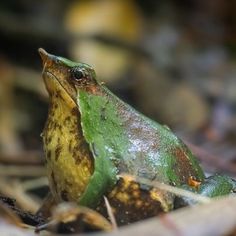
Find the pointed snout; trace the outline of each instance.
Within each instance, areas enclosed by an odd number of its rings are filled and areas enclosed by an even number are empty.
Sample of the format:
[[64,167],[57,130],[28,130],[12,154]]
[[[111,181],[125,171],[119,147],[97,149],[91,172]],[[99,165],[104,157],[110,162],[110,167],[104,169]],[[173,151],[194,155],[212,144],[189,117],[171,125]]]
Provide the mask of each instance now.
[[48,68],[55,64],[57,60],[57,57],[45,51],[43,48],[39,48],[38,51],[42,60],[43,64],[43,67],[46,68],[46,67]]
[[42,60],[43,64],[44,66],[49,57],[49,55],[43,48],[39,48],[38,51]]

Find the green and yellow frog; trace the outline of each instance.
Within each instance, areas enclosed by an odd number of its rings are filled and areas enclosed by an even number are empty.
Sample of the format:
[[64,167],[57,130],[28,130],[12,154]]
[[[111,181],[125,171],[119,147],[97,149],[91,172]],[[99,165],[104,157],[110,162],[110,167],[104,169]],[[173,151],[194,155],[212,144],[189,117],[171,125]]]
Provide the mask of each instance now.
[[[86,64],[73,62],[67,59],[49,54],[44,49],[38,49],[43,61],[43,78],[49,95],[50,103],[47,121],[42,135],[46,161],[47,173],[52,195],[56,202],[67,201],[72,201],[84,206],[92,208],[104,213],[103,196],[106,196],[114,212],[115,217],[119,225],[129,223],[157,215],[161,212],[167,212],[173,209],[176,197],[174,194],[138,182],[136,178],[143,178],[182,188],[189,188],[193,191],[211,197],[232,193],[236,186],[235,181],[228,177],[216,175],[206,180],[203,171],[196,159],[183,142],[168,128],[159,124],[143,115],[117,97],[101,83],[97,81],[94,69]],[[197,183],[197,187],[192,186],[190,182]]]

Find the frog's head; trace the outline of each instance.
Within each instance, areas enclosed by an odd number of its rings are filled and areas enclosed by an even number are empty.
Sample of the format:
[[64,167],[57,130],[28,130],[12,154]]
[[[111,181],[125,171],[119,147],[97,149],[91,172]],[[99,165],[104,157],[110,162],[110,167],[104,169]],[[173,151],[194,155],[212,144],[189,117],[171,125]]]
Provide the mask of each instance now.
[[90,66],[86,64],[73,62],[65,58],[52,55],[46,52],[44,49],[40,48],[39,53],[42,59],[43,63],[43,76],[46,87],[50,96],[58,95],[62,98],[68,103],[75,103],[76,99],[77,90],[81,88],[84,89],[92,87],[97,85],[97,83],[94,69]]

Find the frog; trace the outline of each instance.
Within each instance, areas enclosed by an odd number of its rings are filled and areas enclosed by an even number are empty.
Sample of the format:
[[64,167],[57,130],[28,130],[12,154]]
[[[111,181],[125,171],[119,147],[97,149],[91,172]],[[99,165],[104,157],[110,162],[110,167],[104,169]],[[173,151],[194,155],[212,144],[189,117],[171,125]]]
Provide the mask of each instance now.
[[[215,175],[207,179],[197,159],[183,141],[174,134],[166,125],[162,125],[139,112],[114,94],[103,83],[98,81],[94,69],[88,64],[74,62],[66,58],[53,55],[40,48],[39,53],[43,62],[43,68],[42,77],[49,96],[49,107],[47,120],[42,135],[47,173],[51,194],[55,202],[69,201],[94,209],[106,216],[106,210],[104,206],[104,196],[108,200],[118,225],[123,225],[158,215],[175,209],[177,196],[171,192],[149,185],[140,182],[138,178],[142,178],[189,190],[208,197],[216,197],[234,193],[236,185],[234,180],[227,176]],[[184,200],[190,204],[191,200]]]

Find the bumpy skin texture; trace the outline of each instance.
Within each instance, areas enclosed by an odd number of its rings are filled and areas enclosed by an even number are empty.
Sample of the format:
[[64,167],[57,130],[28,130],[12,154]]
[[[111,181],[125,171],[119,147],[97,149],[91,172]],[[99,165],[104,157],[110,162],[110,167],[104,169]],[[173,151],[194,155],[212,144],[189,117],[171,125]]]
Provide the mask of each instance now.
[[51,191],[56,201],[75,201],[82,205],[97,208],[100,212],[104,212],[102,200],[105,194],[114,210],[115,216],[119,224],[125,224],[145,218],[156,215],[162,211],[170,211],[173,207],[174,195],[155,188],[151,188],[140,184],[134,179],[119,177],[120,174],[125,173],[130,175],[149,179],[180,187],[189,183],[189,178],[193,178],[200,182],[204,182],[204,174],[196,159],[182,141],[178,138],[167,128],[149,119],[119,99],[104,86],[96,81],[94,70],[88,65],[80,63],[75,63],[63,58],[50,55],[40,48],[40,53],[44,63],[43,78],[50,97],[50,105],[48,119],[43,132],[43,138],[47,169]]

